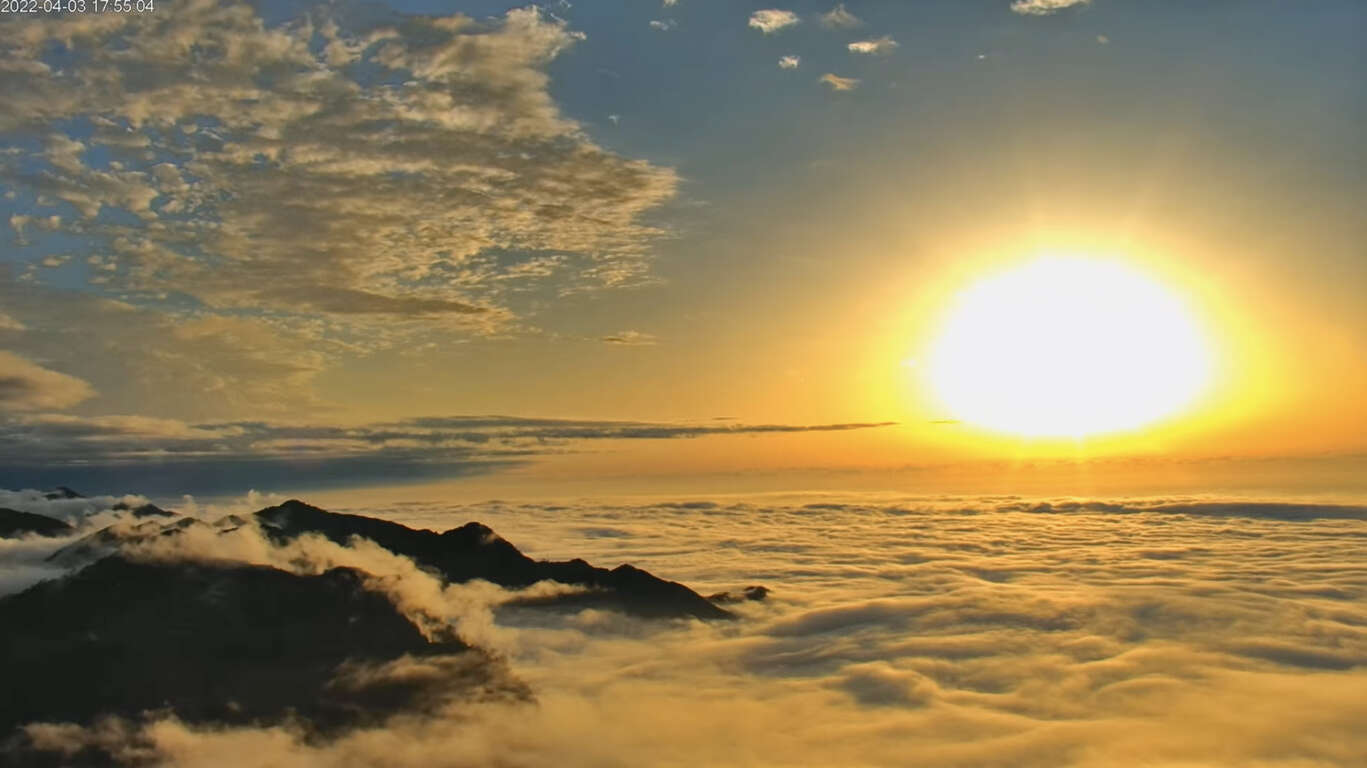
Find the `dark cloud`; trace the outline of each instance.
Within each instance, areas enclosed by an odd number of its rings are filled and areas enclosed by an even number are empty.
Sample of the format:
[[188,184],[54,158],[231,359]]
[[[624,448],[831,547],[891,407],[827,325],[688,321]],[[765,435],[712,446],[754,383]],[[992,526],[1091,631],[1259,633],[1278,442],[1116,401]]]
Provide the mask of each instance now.
[[304,425],[253,421],[192,423],[136,416],[84,416],[33,414],[0,419],[0,447],[8,458],[0,464],[0,484],[38,486],[66,483],[124,492],[136,488],[155,494],[189,490],[199,493],[232,491],[244,488],[333,487],[463,476],[500,471],[549,454],[575,450],[585,441],[677,439],[732,435],[843,431],[882,427],[891,423],[864,423],[813,425],[677,424],[638,422],[536,419],[499,416],[434,417],[354,426]]

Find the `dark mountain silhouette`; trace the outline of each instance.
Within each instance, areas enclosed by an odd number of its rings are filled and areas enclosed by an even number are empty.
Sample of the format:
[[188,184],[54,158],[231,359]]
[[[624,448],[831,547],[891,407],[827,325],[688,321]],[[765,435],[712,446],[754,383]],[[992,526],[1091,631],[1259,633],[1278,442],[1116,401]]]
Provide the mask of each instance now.
[[[734,619],[733,615],[682,584],[662,579],[626,563],[611,570],[593,566],[580,558],[568,561],[539,561],[528,557],[485,525],[474,522],[440,533],[364,516],[328,512],[295,499],[261,510],[253,515],[265,534],[280,544],[306,533],[319,534],[345,547],[353,537],[365,538],[394,553],[413,559],[417,564],[451,582],[463,583],[478,578],[515,590],[546,580],[585,588],[579,593],[513,601],[513,605],[578,609],[590,607],[619,611],[648,618]],[[167,524],[156,513],[139,522],[109,526],[61,548],[46,559],[53,564],[74,568],[114,553],[124,544],[175,535],[189,527],[209,525],[193,518],[181,517]],[[228,516],[212,524],[225,533],[248,522],[241,517]],[[136,510],[124,508],[138,517]]]
[[[33,721],[90,723],[100,715],[137,716],[144,711],[168,708],[185,721],[228,723],[278,721],[290,713],[301,717],[320,731],[378,721],[395,712],[431,704],[455,690],[528,699],[527,688],[510,677],[502,665],[450,634],[430,641],[383,596],[363,587],[364,573],[340,567],[315,576],[302,576],[267,567],[236,564],[138,563],[115,554],[63,579],[41,583],[19,594],[0,599],[0,671],[6,693],[0,697],[0,743],[9,737],[9,754],[24,753],[16,726]],[[362,686],[346,673],[360,664],[387,662],[404,657],[431,658],[446,675],[409,676]]]
[[150,503],[144,504],[134,507],[125,502],[119,502],[110,507],[114,510],[121,511],[129,511],[133,516],[138,518],[151,517],[176,517],[177,513],[160,508],[155,505]]
[[85,498],[83,495],[65,486],[57,486],[53,491],[47,492],[43,496],[48,500],[71,499],[81,498]]
[[709,595],[707,599],[715,603],[724,604],[748,601],[762,601],[766,599],[770,591],[767,587],[756,585],[746,587],[738,594],[729,591],[725,591]]
[[75,530],[65,522],[41,515],[24,512],[6,508],[0,508],[0,538],[11,538],[26,534],[34,534],[50,537],[66,535]]
[[191,517],[182,517],[169,524],[158,519],[148,520],[132,524],[119,524],[108,526],[62,547],[47,557],[45,561],[67,568],[79,567],[115,553],[124,545],[156,538],[176,535],[187,528],[208,525]]
[[318,533],[339,544],[346,544],[353,536],[368,539],[394,553],[403,555],[454,583],[480,578],[514,590],[547,580],[585,587],[586,592],[518,602],[524,605],[555,605],[574,608],[600,607],[651,618],[690,617],[702,619],[730,619],[735,617],[684,585],[659,578],[643,570],[625,564],[611,570],[592,566],[581,558],[568,561],[534,561],[484,525],[474,522],[440,533],[413,529],[396,523],[355,515],[332,513],[292,499],[280,505],[261,510],[255,514],[263,530],[277,541],[287,541],[306,533]]
[[[180,535],[193,527],[226,532],[254,524],[278,544],[312,533],[347,546],[355,536],[368,539],[453,583],[481,579],[515,590],[548,580],[583,588],[573,594],[517,601],[520,606],[599,607],[649,617],[735,618],[689,588],[626,564],[608,571],[578,559],[560,562],[532,560],[486,526],[474,522],[440,533],[356,515],[336,514],[294,500],[259,511],[251,518],[228,516],[212,524],[156,508],[123,506],[126,519],[59,549],[48,561],[81,570],[0,600],[0,763],[31,766],[112,766],[115,757],[93,746],[62,754],[37,750],[19,726],[32,722],[92,723],[109,714],[133,719],[167,710],[186,722],[227,724],[295,722],[323,737],[349,727],[377,724],[395,713],[434,710],[446,701],[493,697],[529,700],[530,692],[497,659],[462,642],[450,628],[422,631],[384,596],[365,587],[366,573],[339,567],[318,575],[300,575],[268,567],[229,562],[143,562],[124,548],[130,543]],[[374,674],[381,665],[421,667],[421,674]],[[752,600],[764,588],[751,588],[744,595]]]

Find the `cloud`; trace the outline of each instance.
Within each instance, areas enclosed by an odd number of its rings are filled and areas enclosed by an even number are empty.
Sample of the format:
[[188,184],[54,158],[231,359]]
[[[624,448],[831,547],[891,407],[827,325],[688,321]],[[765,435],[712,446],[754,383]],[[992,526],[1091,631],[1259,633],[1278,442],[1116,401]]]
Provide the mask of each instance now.
[[831,73],[826,73],[819,78],[819,82],[823,83],[831,87],[832,91],[848,91],[853,90],[859,86],[861,80],[854,78],[841,77]]
[[672,7],[677,6],[678,0],[662,0],[662,7]]
[[312,387],[315,376],[344,357],[357,355],[379,343],[397,343],[397,338],[372,334],[363,339],[332,336],[323,325],[297,326],[273,317],[232,316],[200,311],[171,314],[93,295],[8,279],[0,268],[0,306],[5,306],[27,329],[5,342],[17,354],[42,358],[54,367],[90,382],[99,391],[102,408],[115,413],[136,411],[155,401],[160,415],[193,419],[235,417],[248,412],[261,417],[289,413],[296,418],[319,411],[322,403]]
[[307,425],[253,421],[190,424],[179,420],[129,415],[83,417],[53,414],[19,414],[0,424],[0,443],[22,449],[29,461],[56,461],[69,450],[89,461],[128,461],[150,456],[195,458],[210,455],[241,458],[301,457],[311,455],[364,455],[396,448],[401,451],[454,449],[462,453],[472,446],[491,452],[494,446],[525,448],[555,441],[688,438],[711,435],[839,431],[888,426],[891,422],[811,425],[666,423],[523,418],[504,416],[429,417],[352,426]]
[[[242,520],[227,527],[217,524],[224,507],[191,507],[201,515],[192,519],[201,524],[175,525],[176,535],[145,535],[148,530],[159,531],[167,519],[139,520],[121,509],[146,503],[146,498],[135,496],[48,500],[36,491],[0,491],[0,499],[24,507],[26,511],[65,519],[77,527],[74,533],[61,539],[0,541],[0,596],[21,590],[41,577],[49,579],[72,567],[45,561],[47,555],[101,531],[114,531],[126,538],[119,551],[133,560],[153,562],[231,562],[267,566],[299,575],[318,575],[335,568],[351,568],[367,574],[363,584],[370,590],[384,595],[431,640],[441,636],[443,627],[453,627],[462,640],[498,654],[509,650],[510,635],[494,625],[493,608],[513,600],[545,597],[576,592],[580,588],[548,581],[513,591],[485,581],[448,584],[417,565],[410,558],[390,552],[372,541],[355,538],[342,546],[318,534],[305,534],[280,544],[264,534],[251,514],[264,505],[261,498],[252,493],[231,509]],[[22,572],[26,565],[29,570],[42,569],[40,574]],[[30,579],[21,584],[19,575]]]
[[[663,233],[641,216],[675,195],[675,171],[606,151],[558,109],[549,92],[546,66],[584,37],[552,15],[527,7],[484,22],[461,16],[392,16],[322,8],[283,24],[269,25],[246,3],[186,2],[145,17],[68,15],[42,19],[0,42],[0,134],[23,149],[0,159],[0,181],[50,203],[22,213],[21,228],[45,221],[100,253],[102,268],[87,290],[127,293],[138,306],[164,295],[188,296],[203,312],[226,317],[256,312],[297,329],[327,325],[330,336],[370,337],[395,331],[392,319],[414,320],[410,333],[484,333],[509,326],[508,296],[532,286],[589,291],[647,280],[651,243]],[[55,45],[74,53],[59,69],[42,62]],[[79,139],[61,132],[73,123],[90,127]]]
[[30,411],[63,409],[87,400],[95,395],[93,388],[84,380],[42,367],[11,352],[0,350],[0,411]]
[[9,223],[16,236],[16,240],[20,245],[27,244],[25,236],[25,229],[31,226],[50,231],[55,231],[61,228],[61,216],[53,215],[42,217],[37,217],[19,214],[10,215]]
[[580,450],[592,441],[661,440],[752,434],[791,434],[861,430],[891,425],[887,423],[820,424],[816,425],[685,423],[535,419],[500,416],[433,417],[346,426],[254,421],[192,423],[178,420],[130,415],[82,417],[34,412],[0,419],[0,483],[11,477],[30,483],[50,482],[126,489],[136,486],[161,494],[188,487],[198,492],[221,492],[249,487],[345,486],[410,479],[451,477],[500,471],[549,455]]
[[676,28],[677,24],[673,19],[668,19],[666,20],[653,20],[649,22],[650,28],[660,31],[668,31]]
[[778,32],[783,29],[800,23],[800,19],[793,11],[772,9],[754,11],[749,18],[748,26],[759,30],[766,35]]
[[247,523],[226,531],[210,525],[184,527],[176,536],[159,536],[130,543],[123,549],[130,558],[154,562],[231,561],[267,566],[301,575],[318,575],[337,567],[356,569],[368,575],[363,584],[370,590],[384,595],[431,640],[440,637],[442,627],[452,626],[463,641],[500,654],[509,650],[511,639],[493,623],[493,608],[516,598],[541,597],[575,591],[564,585],[545,583],[514,592],[484,581],[447,584],[406,557],[394,554],[368,539],[353,539],[344,546],[317,534],[307,534],[280,545],[271,540],[249,519]]
[[847,29],[859,27],[863,22],[857,17],[846,9],[845,4],[840,3],[827,12],[821,15],[820,22],[824,27],[831,28]]
[[[736,604],[744,619],[728,627],[641,621],[590,610],[558,618],[492,605],[492,625],[513,673],[531,683],[537,703],[448,701],[432,715],[407,716],[323,740],[293,726],[196,727],[163,715],[138,723],[31,727],[52,748],[98,742],[125,749],[147,762],[188,766],[450,765],[588,766],[595,765],[905,765],[909,753],[925,767],[1106,768],[1117,765],[1351,766],[1367,748],[1360,724],[1367,715],[1367,608],[1363,568],[1341,546],[1364,535],[1364,520],[1320,516],[1300,520],[1192,515],[1158,508],[1209,504],[1233,508],[1249,502],[1219,497],[1079,500],[812,494],[687,500],[462,504],[439,499],[378,509],[385,517],[442,528],[454,521],[482,519],[533,555],[633,563],[701,588],[731,589],[759,578],[774,591],[764,602]],[[412,602],[463,615],[441,592],[413,589]],[[362,552],[308,554],[320,566],[330,557],[370,557]],[[471,620],[488,602],[470,595]]]
[[799,56],[793,55],[785,55],[780,58],[777,65],[782,69],[795,69],[799,67],[801,61]]
[[1091,0],[1012,0],[1010,8],[1014,13],[1025,15],[1050,15],[1066,9],[1089,4]]
[[889,36],[884,36],[880,38],[852,42],[848,44],[848,51],[861,54],[880,55],[891,53],[899,44]]
[[885,661],[851,665],[845,668],[837,687],[847,691],[858,703],[869,706],[887,706],[912,707],[928,704],[937,697],[938,688],[932,680],[913,670],[900,670]]
[[113,510],[116,503],[135,508],[149,502],[146,498],[134,495],[69,498],[47,498],[45,493],[33,490],[11,490],[0,488],[0,508],[16,510],[60,520],[74,526],[68,536],[50,538],[34,537],[11,539],[0,537],[0,596],[21,591],[39,581],[59,577],[68,571],[68,567],[46,561],[56,550],[117,521],[123,515]]
[[601,337],[600,340],[609,344],[629,346],[647,346],[656,344],[656,337],[650,334],[632,330],[628,330],[614,334]]

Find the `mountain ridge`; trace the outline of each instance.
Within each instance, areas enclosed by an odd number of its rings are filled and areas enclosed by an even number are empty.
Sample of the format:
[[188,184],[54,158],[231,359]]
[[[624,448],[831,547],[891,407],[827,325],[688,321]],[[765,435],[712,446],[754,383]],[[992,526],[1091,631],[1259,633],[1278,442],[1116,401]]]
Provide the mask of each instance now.
[[736,618],[683,584],[662,579],[626,563],[611,570],[594,566],[579,558],[566,561],[533,560],[487,526],[473,521],[440,533],[364,516],[330,512],[294,499],[254,513],[266,535],[282,544],[306,533],[321,534],[336,543],[346,545],[353,536],[369,539],[390,552],[412,558],[419,566],[438,572],[445,580],[459,584],[478,578],[512,589],[524,588],[543,580],[586,587],[587,592],[536,600],[534,604],[608,608],[648,618],[689,617],[706,620],[726,620]]

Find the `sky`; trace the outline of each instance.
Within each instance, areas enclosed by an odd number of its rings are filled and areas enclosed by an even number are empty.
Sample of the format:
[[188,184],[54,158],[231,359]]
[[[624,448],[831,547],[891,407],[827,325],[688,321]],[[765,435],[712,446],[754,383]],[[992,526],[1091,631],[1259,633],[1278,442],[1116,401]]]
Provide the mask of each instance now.
[[[1367,495],[1367,231],[1365,7],[1356,1],[1222,3],[1048,0],[798,3],[600,1],[523,6],[500,3],[159,3],[148,13],[4,16],[0,64],[0,485],[164,494],[423,483],[451,494],[820,488],[1193,492]],[[933,392],[935,345],[964,292],[1035,259],[1061,257],[1119,265],[1171,296],[1206,349],[1202,386],[1159,417],[1115,431],[1046,437],[979,425]],[[1124,406],[1170,379],[1164,358],[1099,353],[1134,341],[1103,335],[1090,355],[1033,356],[980,371],[1023,392],[1104,392]]]

